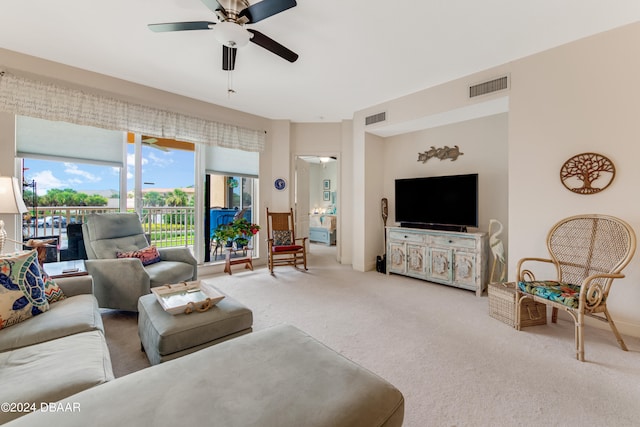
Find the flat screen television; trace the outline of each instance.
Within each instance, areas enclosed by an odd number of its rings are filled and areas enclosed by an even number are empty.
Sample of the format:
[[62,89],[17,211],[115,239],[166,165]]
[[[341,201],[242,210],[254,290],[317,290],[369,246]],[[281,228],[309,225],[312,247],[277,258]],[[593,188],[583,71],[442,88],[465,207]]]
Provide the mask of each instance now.
[[478,174],[457,175],[401,179],[395,179],[395,209],[396,221],[405,227],[426,228],[466,231],[466,227],[478,227]]

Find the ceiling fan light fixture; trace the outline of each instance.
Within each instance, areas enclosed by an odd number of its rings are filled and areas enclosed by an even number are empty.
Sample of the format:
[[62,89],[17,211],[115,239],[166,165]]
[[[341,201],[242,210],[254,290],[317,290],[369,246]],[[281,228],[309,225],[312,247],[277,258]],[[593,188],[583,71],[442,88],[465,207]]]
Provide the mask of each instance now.
[[242,47],[247,45],[251,37],[251,33],[238,24],[231,22],[221,22],[213,28],[215,38],[222,44],[229,47],[236,48]]

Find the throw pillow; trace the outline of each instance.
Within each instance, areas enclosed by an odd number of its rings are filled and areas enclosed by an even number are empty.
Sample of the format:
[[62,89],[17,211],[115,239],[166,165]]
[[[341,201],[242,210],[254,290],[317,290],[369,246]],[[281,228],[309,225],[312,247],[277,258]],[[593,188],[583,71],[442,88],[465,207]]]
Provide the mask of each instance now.
[[291,235],[291,231],[287,230],[283,231],[273,231],[273,235],[274,243],[272,243],[276,246],[287,245],[291,245],[292,243]]
[[17,252],[0,256],[0,329],[14,325],[48,310],[49,306],[44,290],[44,285],[36,250]]
[[60,301],[66,298],[62,290],[56,282],[43,271],[44,290],[47,300],[50,304],[55,302]]
[[139,250],[127,252],[117,252],[117,258],[139,258],[144,266],[159,262],[161,261],[160,255],[158,249],[152,245],[145,248]]

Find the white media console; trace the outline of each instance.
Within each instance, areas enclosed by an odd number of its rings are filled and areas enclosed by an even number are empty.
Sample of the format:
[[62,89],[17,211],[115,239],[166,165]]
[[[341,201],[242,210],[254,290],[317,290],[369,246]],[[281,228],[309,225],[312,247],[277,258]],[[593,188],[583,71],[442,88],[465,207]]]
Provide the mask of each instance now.
[[488,277],[488,255],[487,232],[471,233],[400,227],[387,227],[387,259],[386,272],[404,275],[432,282],[448,285],[475,291],[477,296],[481,296],[487,287]]

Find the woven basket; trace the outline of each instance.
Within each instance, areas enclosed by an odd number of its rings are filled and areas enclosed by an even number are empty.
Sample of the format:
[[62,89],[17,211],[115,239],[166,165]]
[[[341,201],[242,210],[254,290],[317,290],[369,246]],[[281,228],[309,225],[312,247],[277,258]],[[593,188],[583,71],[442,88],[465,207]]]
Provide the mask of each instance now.
[[[515,288],[515,283],[510,282],[508,283],[490,283],[488,287],[489,307],[489,315],[515,328],[515,313],[516,309],[515,304],[516,295]],[[547,318],[546,305],[534,301],[530,299],[526,299],[522,302],[521,309],[521,320],[520,318],[521,327],[543,325],[547,323]]]

